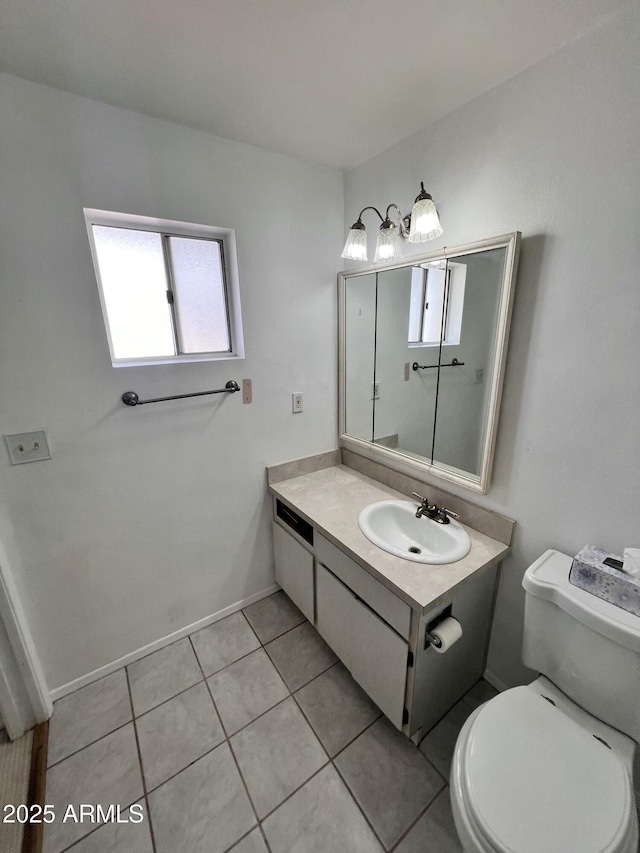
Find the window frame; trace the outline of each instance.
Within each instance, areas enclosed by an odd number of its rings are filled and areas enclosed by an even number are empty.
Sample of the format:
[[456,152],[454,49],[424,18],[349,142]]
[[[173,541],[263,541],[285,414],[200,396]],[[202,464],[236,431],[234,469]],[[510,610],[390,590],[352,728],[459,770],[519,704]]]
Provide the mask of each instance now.
[[[92,259],[112,365],[118,367],[236,360],[245,358],[235,234],[234,229],[122,213],[91,208],[84,208],[84,213]],[[161,240],[168,290],[174,293],[171,269],[168,262],[168,248],[165,238],[173,236],[214,241],[219,243],[229,339],[229,350],[203,353],[180,353],[169,355],[118,358],[115,353],[93,230],[94,225],[146,231],[158,234]],[[173,336],[177,346],[179,339],[175,304],[170,304]]]

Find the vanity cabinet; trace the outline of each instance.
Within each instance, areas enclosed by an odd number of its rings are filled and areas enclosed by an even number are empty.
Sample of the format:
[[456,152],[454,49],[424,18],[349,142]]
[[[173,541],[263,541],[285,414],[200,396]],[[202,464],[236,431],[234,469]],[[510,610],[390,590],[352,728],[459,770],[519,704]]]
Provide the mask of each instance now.
[[315,625],[314,600],[314,554],[296,538],[277,523],[273,522],[273,533],[276,580],[289,597],[311,623]]
[[[356,681],[395,726],[409,736],[425,734],[480,678],[484,669],[497,567],[493,564],[467,578],[463,583],[454,584],[427,607],[412,606],[281,500],[276,499],[273,528],[276,580],[340,659]],[[448,614],[457,619],[463,627],[462,637],[443,654],[438,654],[428,641],[427,634]],[[433,569],[429,566],[424,566],[425,573]]]
[[322,565],[317,563],[317,630],[342,661],[353,677],[397,728],[402,728],[408,655],[408,642],[398,636],[366,603]]

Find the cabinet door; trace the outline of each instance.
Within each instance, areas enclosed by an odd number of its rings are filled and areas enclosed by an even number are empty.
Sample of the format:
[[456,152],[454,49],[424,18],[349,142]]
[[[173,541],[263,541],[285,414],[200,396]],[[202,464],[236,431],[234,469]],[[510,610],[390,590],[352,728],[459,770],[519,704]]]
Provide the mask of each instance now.
[[311,553],[277,523],[273,523],[273,530],[275,565],[275,576],[278,583],[289,597],[297,606],[311,623],[315,623],[314,614],[314,559]]
[[407,668],[408,645],[353,593],[322,565],[317,564],[317,628],[319,632],[349,670],[353,677],[396,727],[402,728]]

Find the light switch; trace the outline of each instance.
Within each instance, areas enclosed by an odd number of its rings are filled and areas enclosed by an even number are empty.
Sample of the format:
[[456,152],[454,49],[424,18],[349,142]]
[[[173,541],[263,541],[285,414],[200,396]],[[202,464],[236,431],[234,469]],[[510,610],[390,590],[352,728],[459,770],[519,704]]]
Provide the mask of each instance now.
[[45,429],[24,433],[4,435],[12,465],[43,460],[52,458]]
[[252,401],[252,379],[242,379],[242,398],[244,404],[250,404]]

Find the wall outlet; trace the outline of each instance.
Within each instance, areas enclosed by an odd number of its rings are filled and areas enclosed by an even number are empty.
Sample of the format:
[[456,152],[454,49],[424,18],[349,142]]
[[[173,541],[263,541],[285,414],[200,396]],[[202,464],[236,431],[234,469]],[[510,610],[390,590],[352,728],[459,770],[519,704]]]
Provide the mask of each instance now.
[[303,411],[303,392],[293,392],[292,395],[292,413],[299,413]]
[[45,430],[36,431],[17,434],[4,435],[12,465],[43,460],[52,459]]
[[242,398],[244,404],[250,404],[252,401],[252,379],[242,379]]
[[380,382],[376,381],[371,383],[371,400],[375,400],[379,399],[380,395]]

